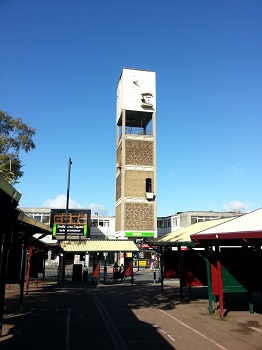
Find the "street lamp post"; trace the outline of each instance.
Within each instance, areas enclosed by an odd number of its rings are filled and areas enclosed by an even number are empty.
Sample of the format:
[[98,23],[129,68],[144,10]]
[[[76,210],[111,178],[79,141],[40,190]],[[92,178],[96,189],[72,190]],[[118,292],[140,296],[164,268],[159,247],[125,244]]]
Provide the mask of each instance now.
[[68,176],[67,191],[66,208],[66,215],[65,232],[65,240],[67,240],[67,234],[68,218],[68,213],[69,199],[70,183],[71,163],[72,165],[71,158],[69,158],[68,169]]

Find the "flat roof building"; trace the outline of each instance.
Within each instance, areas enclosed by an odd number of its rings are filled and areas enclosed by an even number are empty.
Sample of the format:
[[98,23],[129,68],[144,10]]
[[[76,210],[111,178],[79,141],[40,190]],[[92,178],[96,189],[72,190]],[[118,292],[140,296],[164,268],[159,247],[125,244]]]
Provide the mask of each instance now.
[[[183,212],[178,212],[172,215],[157,218],[157,238],[163,235],[191,225],[195,223],[219,219],[237,217],[244,214],[240,212],[224,212],[202,211],[187,211]],[[90,226],[90,239],[98,240],[111,239],[117,239],[118,237],[115,226],[115,216],[99,216],[98,214],[92,215],[91,213]],[[51,208],[34,207],[36,208],[21,207],[20,209],[25,213],[35,219],[48,225],[51,225]]]

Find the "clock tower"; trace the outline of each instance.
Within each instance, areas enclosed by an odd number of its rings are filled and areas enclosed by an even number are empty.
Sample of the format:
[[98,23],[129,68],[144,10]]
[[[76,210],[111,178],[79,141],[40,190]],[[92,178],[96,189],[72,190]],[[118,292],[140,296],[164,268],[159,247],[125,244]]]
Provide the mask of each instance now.
[[157,233],[156,190],[156,76],[155,72],[151,71],[131,69],[123,69],[118,83],[117,92],[116,131],[116,210],[115,214],[116,228],[116,236],[119,238],[125,238],[142,239],[148,237],[156,237]]

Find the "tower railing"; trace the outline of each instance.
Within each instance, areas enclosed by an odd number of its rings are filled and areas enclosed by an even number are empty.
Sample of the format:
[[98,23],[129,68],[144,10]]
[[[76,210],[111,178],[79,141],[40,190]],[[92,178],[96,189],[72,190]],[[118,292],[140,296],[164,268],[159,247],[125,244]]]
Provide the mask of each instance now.
[[148,130],[144,128],[138,127],[126,127],[125,129],[125,133],[128,134],[143,135],[152,136],[152,130]]

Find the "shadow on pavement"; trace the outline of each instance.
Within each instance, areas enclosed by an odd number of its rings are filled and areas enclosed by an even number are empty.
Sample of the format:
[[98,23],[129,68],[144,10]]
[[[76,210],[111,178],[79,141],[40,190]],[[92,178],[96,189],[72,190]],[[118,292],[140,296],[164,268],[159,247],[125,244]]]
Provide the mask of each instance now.
[[[0,350],[19,349],[60,349],[73,350],[85,347],[89,347],[112,349],[122,349],[138,349],[141,344],[148,349],[175,349],[163,337],[154,325],[138,320],[129,306],[129,302],[139,308],[148,308],[147,303],[150,297],[150,293],[145,286],[137,290],[131,299],[129,291],[134,290],[134,286],[128,285],[99,285],[88,283],[66,281],[63,287],[53,283],[37,289],[31,286],[28,295],[24,296],[23,312],[19,312],[19,290],[11,286],[11,290],[6,292],[5,309],[3,331],[0,341]],[[95,303],[91,293],[96,294],[100,301],[100,306]],[[174,305],[166,300],[161,302],[169,304],[168,308]],[[147,294],[143,302],[142,294]],[[153,303],[157,303],[156,296]],[[102,313],[99,308],[104,310]]]

